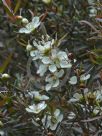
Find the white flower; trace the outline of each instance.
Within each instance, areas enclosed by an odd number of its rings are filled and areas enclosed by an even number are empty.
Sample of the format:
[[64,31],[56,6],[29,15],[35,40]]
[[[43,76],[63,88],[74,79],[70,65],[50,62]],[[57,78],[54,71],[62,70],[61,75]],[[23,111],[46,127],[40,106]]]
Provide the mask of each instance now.
[[52,59],[48,62],[50,62],[49,69],[50,72],[53,73],[58,70],[56,69],[58,68],[71,68],[72,66],[71,61],[69,60],[67,55],[66,52],[62,51],[57,50],[59,49],[54,49],[50,52],[52,53],[50,59]]
[[41,101],[46,100],[50,99],[49,98],[49,97],[45,95],[41,95],[38,91],[32,91],[27,94],[29,94],[31,98],[35,98],[35,99],[40,101],[41,99]]
[[42,120],[43,125],[47,128],[50,128],[51,130],[55,130],[60,122],[62,121],[63,117],[63,115],[59,109],[56,109],[53,115],[53,116],[48,114],[47,116],[46,114]]
[[[78,102],[82,99],[83,99],[83,95],[79,93],[75,93],[72,98],[67,102],[71,103],[69,102],[73,103]],[[88,88],[86,88],[82,91],[84,91],[85,98],[87,98],[88,92]]]
[[90,74],[86,75],[84,74],[80,76],[80,80],[83,81],[85,81],[89,79],[90,78]]
[[56,72],[58,68],[71,68],[72,65],[70,60],[69,60],[67,55],[66,52],[62,51],[60,51],[57,49],[53,49],[52,48],[50,57],[48,57],[41,61],[45,64],[49,64],[49,71],[52,73]]
[[46,83],[45,90],[48,91],[53,87],[58,87],[60,82],[59,79],[60,78],[64,75],[64,70],[62,68],[59,72],[55,72],[53,76],[49,76],[49,75],[46,77],[45,81],[49,83],[47,85]]
[[[72,76],[69,81],[70,84],[73,85],[77,84],[78,78],[77,80],[77,76]],[[85,81],[89,79],[90,78],[90,74],[87,75],[83,74],[80,76],[80,81]]]
[[35,48],[36,46],[36,50],[30,52],[30,56],[31,56],[33,60],[41,59],[44,64],[48,63],[46,64],[50,63],[47,61],[50,61],[49,57],[47,56],[50,50],[51,50],[52,44],[55,42],[52,40],[47,42],[41,41],[40,40],[38,44],[36,41],[33,41],[33,44]]
[[41,103],[31,105],[27,108],[26,109],[27,112],[38,114],[39,113],[47,107],[47,103],[46,105],[45,101],[44,101],[40,102]]
[[52,63],[53,61],[55,65],[59,68],[71,68],[72,67],[71,60],[69,60],[66,52],[57,50],[58,49],[53,49],[52,52],[52,57],[51,55],[52,61]]
[[76,92],[73,96],[68,102],[74,103],[80,101],[81,99],[82,98],[83,98],[82,94],[77,93]]
[[35,16],[32,20],[32,22],[28,23],[25,27],[20,29],[19,32],[20,33],[24,33],[28,34],[35,30],[40,24],[41,23],[39,17]]

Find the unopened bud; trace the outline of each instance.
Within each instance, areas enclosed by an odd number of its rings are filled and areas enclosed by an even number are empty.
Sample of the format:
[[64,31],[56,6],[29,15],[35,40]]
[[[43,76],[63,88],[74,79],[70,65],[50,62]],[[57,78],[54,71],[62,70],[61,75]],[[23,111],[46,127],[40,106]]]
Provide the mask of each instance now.
[[3,75],[2,73],[2,78],[5,79],[6,79],[10,78],[9,74],[5,73]]
[[52,1],[53,0],[41,0],[46,4],[50,4]]
[[29,43],[26,47],[27,52],[28,51],[31,51],[32,49],[32,47]]
[[24,24],[28,24],[29,23],[28,19],[24,18],[22,18],[22,23]]

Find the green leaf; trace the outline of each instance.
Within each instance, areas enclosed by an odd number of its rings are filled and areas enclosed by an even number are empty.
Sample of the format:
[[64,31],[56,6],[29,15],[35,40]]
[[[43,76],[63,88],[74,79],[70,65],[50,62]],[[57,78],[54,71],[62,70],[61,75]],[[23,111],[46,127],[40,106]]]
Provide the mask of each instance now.
[[6,60],[5,60],[3,64],[0,68],[0,73],[3,73],[7,67],[8,65],[11,61],[12,57],[12,53],[10,54],[9,55]]
[[18,0],[14,10],[14,14],[18,12],[16,11],[18,11],[21,4],[21,0]]

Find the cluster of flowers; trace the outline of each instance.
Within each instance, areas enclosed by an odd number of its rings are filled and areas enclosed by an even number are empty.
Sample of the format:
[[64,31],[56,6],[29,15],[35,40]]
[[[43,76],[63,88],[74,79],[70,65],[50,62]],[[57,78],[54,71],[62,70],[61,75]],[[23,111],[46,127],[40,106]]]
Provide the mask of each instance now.
[[51,90],[52,87],[58,87],[60,82],[60,77],[61,79],[64,75],[65,71],[64,69],[71,68],[72,66],[71,61],[68,57],[67,53],[63,51],[61,51],[56,47],[54,47],[54,42],[55,42],[53,38],[52,40],[50,40],[46,42],[43,40],[38,43],[35,41],[34,40],[33,44],[36,49],[31,51],[30,54],[32,58],[32,60],[37,61],[35,60],[39,61],[39,67],[37,71],[37,75],[38,73],[41,77],[46,75],[45,81],[47,82],[46,87],[45,85],[45,90],[47,91]]
[[[61,51],[56,44],[56,42],[53,38],[52,40],[47,34],[47,39],[49,40],[45,40],[43,37],[41,41],[34,40],[32,45],[28,44],[26,49],[29,50],[30,54],[31,58],[32,56],[32,61],[36,62],[38,64],[38,68],[37,73],[40,77],[44,77],[45,79],[46,84],[45,86],[45,90],[48,91],[59,86],[60,82],[60,79],[63,78],[64,75],[66,71],[66,69],[70,69],[72,66],[71,59],[69,59],[68,55],[69,54],[64,51]],[[50,128],[51,130],[55,130],[58,124],[59,123],[61,122],[63,118],[63,115],[58,107],[53,113],[46,109],[48,109],[47,101],[50,99],[48,96],[39,94],[39,91],[32,91],[27,94],[34,100],[32,105],[29,105],[26,109],[27,112],[32,113],[39,115],[42,111],[46,111],[44,117],[41,119],[40,119],[45,128]],[[25,27],[21,28],[19,31],[19,33],[23,34],[21,33],[29,34],[39,27],[41,23],[39,17],[34,17],[30,23],[26,18],[21,19],[23,23],[26,22]],[[36,101],[37,99],[37,103]]]
[[[78,103],[81,107],[83,110],[84,111],[85,111],[87,107],[84,106],[83,99],[85,99],[85,100],[88,106],[89,104],[92,109],[93,106],[93,111],[91,111],[93,115],[96,115],[94,116],[99,115],[97,116],[102,115],[102,109],[101,105],[102,99],[102,88],[101,90],[97,90],[93,92],[90,92],[88,88],[86,88],[82,91],[84,91],[84,97],[83,96],[81,93],[75,93],[72,98],[68,101],[68,103],[72,103],[77,104]],[[75,117],[74,111],[73,113],[72,111],[69,115],[70,120],[71,119],[74,119]]]
[[[59,110],[61,109],[57,109],[53,112],[55,113],[50,113],[52,112],[48,111],[48,107],[47,102],[50,98],[46,95],[39,94],[41,93],[38,91],[30,91],[32,92],[28,92],[28,96],[32,99],[35,100],[35,103],[31,105],[29,105],[26,109],[27,112],[32,113],[36,115],[38,115],[42,112],[44,112],[43,118],[41,120],[42,123],[45,128],[50,128],[51,130],[55,130],[58,125],[62,120],[63,119],[63,115],[61,111]],[[40,118],[35,119],[38,120],[40,120]]]

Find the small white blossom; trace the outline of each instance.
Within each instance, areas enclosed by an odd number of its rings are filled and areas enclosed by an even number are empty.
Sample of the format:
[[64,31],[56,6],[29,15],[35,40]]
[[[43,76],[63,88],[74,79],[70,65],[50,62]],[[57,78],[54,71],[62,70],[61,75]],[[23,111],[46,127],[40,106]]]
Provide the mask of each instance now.
[[46,78],[45,81],[49,83],[47,83],[45,88],[47,90],[45,91],[49,91],[52,87],[58,87],[60,82],[59,79],[60,78],[64,75],[64,70],[62,68],[59,72],[55,72],[53,76],[49,76],[49,74]]
[[40,101],[41,99],[41,101],[46,100],[50,99],[49,98],[49,97],[45,95],[41,95],[38,91],[32,91],[27,94],[29,94],[31,98],[35,98],[35,99]]
[[51,130],[55,130],[60,122],[62,121],[63,117],[63,115],[59,109],[56,109],[53,115],[48,114],[47,116],[46,114],[42,120],[43,125],[47,128],[50,128]]
[[35,46],[36,48],[36,49],[30,52],[30,54],[33,60],[41,59],[42,61],[46,63],[46,59],[47,55],[50,55],[48,54],[51,49],[52,45],[54,42],[53,40],[47,42],[41,41],[40,40],[39,44],[35,41],[33,41],[34,48]]
[[[70,84],[73,85],[77,84],[78,81],[77,76],[72,76],[69,81]],[[89,79],[90,78],[90,74],[84,75],[86,74],[82,74],[80,77],[80,81],[85,81]]]
[[82,94],[77,93],[76,92],[73,96],[68,102],[74,103],[79,101],[83,98]]
[[35,16],[32,20],[33,21],[29,23],[24,27],[19,30],[19,33],[24,33],[28,34],[35,30],[37,27],[38,29],[38,27],[40,24],[41,23],[39,17]]
[[87,75],[83,74],[80,76],[80,80],[83,81],[85,81],[89,79],[90,78],[90,74]]
[[49,70],[51,73],[55,73],[53,72],[58,71],[56,70],[60,68],[61,69],[67,68],[71,68],[72,67],[71,60],[69,60],[67,55],[66,52],[62,51],[60,51],[57,49],[52,49],[51,52],[50,58],[49,56],[47,63],[49,64]]
[[46,105],[45,101],[43,101],[37,104],[34,104],[27,107],[29,108],[26,108],[26,111],[32,113],[38,114],[39,113],[47,107],[47,103]]
[[[83,100],[83,95],[79,93],[76,93],[72,95],[74,96],[70,99],[69,99],[68,103],[72,102],[71,103],[79,102],[82,98]],[[87,89],[86,87],[83,91],[85,96],[86,99],[87,97],[87,96],[89,93],[88,87]]]

